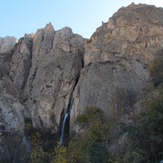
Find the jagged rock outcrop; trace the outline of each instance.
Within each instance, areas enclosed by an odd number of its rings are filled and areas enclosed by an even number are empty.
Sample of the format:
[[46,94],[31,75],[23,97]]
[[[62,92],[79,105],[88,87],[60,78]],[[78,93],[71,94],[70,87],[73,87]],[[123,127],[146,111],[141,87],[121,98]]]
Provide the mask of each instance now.
[[[25,34],[25,36],[19,39],[18,43],[16,45],[9,40],[1,39],[0,46],[0,153],[2,160],[14,150],[14,146],[18,143],[19,145],[24,147],[23,149],[27,156],[29,151],[30,142],[28,142],[24,133],[26,119],[30,119],[34,128],[45,128],[51,130],[51,132],[56,132],[58,131],[65,113],[68,111],[68,107],[72,96],[73,91],[80,74],[80,71],[83,65],[83,50],[84,40],[80,35],[74,34],[70,28],[66,27],[60,30],[55,31],[52,25],[48,24],[45,28],[38,30],[35,35],[33,34]],[[15,150],[19,151],[19,147]],[[9,152],[5,156],[5,152]],[[9,145],[12,141],[12,146]]]
[[7,74],[13,85],[18,91],[18,98],[21,103],[24,107],[23,111],[25,118],[31,118],[34,127],[39,128],[44,128],[53,129],[57,130],[64,115],[67,111],[71,96],[79,76],[82,67],[83,61],[83,49],[84,39],[79,35],[73,34],[71,29],[67,27],[57,31],[54,30],[52,24],[48,24],[45,28],[38,30],[35,35],[31,34],[27,35],[20,39],[15,48],[11,53],[9,62],[7,62]]
[[19,41],[14,50],[14,52],[11,59],[10,64],[10,70],[9,75],[11,78],[13,82],[20,90],[23,89],[26,83],[29,73],[29,72],[31,65],[32,52],[33,42],[33,36],[32,34],[30,35],[25,34],[25,36],[19,40]]
[[51,24],[48,24],[45,28],[37,31],[33,39],[33,45],[31,66],[27,82],[25,87],[24,94],[25,98],[28,100],[25,102],[26,110],[25,114],[31,118],[34,126],[37,127],[54,128],[55,130],[59,126],[60,122],[68,108],[69,102],[75,85],[80,73],[82,67],[83,49],[83,42],[84,40],[81,36],[73,34],[71,29],[67,27],[55,32]]
[[141,4],[138,5],[132,4],[127,7],[123,7],[116,13],[110,18],[108,22],[99,27],[89,40],[85,42],[84,68],[81,70],[80,79],[76,88],[73,94],[74,98],[74,103],[73,108],[71,112],[71,130],[77,130],[76,126],[74,126],[74,121],[78,114],[79,114],[88,106],[95,106],[99,107],[103,110],[105,114],[110,114],[111,110],[113,109],[119,112],[123,112],[123,107],[119,105],[123,98],[119,97],[119,94],[123,94],[124,91],[129,95],[121,95],[124,96],[133,96],[136,101],[144,87],[146,86],[149,81],[149,76],[148,65],[154,58],[163,56],[162,52],[163,48],[163,9],[152,6]]
[[17,39],[14,37],[7,37],[3,38],[0,38],[0,131],[1,135],[3,132],[9,132],[12,130],[18,130],[19,127],[20,131],[24,126],[24,121],[23,112],[24,106],[20,103],[18,99],[19,95],[19,91],[13,84],[10,77],[9,78],[10,65],[11,59],[14,51],[14,47],[17,42]]
[[[24,136],[24,118],[23,114],[24,106],[20,103],[19,98],[19,91],[13,84],[9,77],[5,76],[3,76],[3,77],[0,81],[0,155],[1,159],[9,157],[8,155],[7,157],[7,153],[11,152],[10,149],[15,150],[13,147],[15,145],[17,146],[18,144],[17,143],[19,142],[19,145],[23,145],[27,146],[23,149],[27,148],[28,144],[25,137]],[[19,133],[16,139],[15,135],[14,137],[15,133]]]
[[4,38],[1,38],[0,36],[0,79],[4,76],[8,74],[10,70],[9,64],[10,64],[11,59],[15,44],[16,44],[18,40],[14,37],[10,37],[8,36]]
[[[26,138],[24,136],[24,117],[23,113],[24,109],[24,105],[22,104],[21,103],[19,99],[20,95],[20,91],[16,86],[11,79],[9,75],[11,67],[10,66],[12,57],[14,53],[14,48],[16,43],[15,38],[11,38],[7,37],[8,38],[0,39],[2,40],[0,47],[0,98],[0,155],[5,157],[3,153],[9,152],[10,145],[8,141],[9,141],[9,136],[12,141],[12,142],[16,141],[25,145],[27,144]],[[16,140],[16,137],[12,137],[13,133],[15,133],[18,132],[20,137],[18,139],[20,140]]]
[[34,126],[32,127],[53,129],[53,131],[57,131],[58,128],[64,115],[67,111],[74,88],[79,77],[80,71],[83,65],[83,52],[84,39],[79,35],[73,34],[71,29],[67,27],[57,31],[55,31],[51,23],[44,28],[37,31],[35,35],[34,34],[26,35],[19,40],[19,41],[16,45],[9,38],[1,39],[0,46],[1,50],[0,61],[1,64],[0,69],[0,87],[2,88],[0,94],[1,109],[0,113],[1,117],[1,126],[5,126],[5,130],[9,131],[16,128],[16,126],[24,126],[24,118],[30,118]]
[[9,36],[2,38],[1,36],[0,39],[0,53],[5,53],[9,51],[14,48],[15,44],[19,41],[14,37],[10,37]]

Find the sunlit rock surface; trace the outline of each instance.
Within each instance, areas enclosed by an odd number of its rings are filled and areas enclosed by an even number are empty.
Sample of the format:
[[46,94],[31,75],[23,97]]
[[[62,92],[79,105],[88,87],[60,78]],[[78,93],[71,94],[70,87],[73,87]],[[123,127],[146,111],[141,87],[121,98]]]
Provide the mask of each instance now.
[[104,111],[105,115],[110,114],[111,110],[115,110],[119,112],[124,108],[118,108],[120,102],[120,98],[118,94],[122,94],[122,92],[126,91],[137,99],[142,91],[149,81],[149,75],[148,66],[154,58],[163,56],[163,9],[152,6],[141,4],[138,5],[132,4],[127,7],[122,7],[111,17],[107,23],[103,23],[101,27],[97,28],[97,29],[90,39],[85,42],[84,64],[84,68],[81,70],[80,79],[76,88],[73,94],[74,98],[74,103],[73,108],[71,114],[71,130],[78,130],[74,125],[74,121],[78,114],[82,113],[84,109],[88,106],[95,106],[99,107]]

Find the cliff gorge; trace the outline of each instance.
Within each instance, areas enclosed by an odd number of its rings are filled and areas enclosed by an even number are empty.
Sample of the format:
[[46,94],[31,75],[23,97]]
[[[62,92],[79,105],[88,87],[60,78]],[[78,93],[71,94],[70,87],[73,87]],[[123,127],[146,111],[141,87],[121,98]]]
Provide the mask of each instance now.
[[78,128],[73,124],[78,114],[82,113],[87,106],[96,106],[102,109],[105,114],[111,114],[113,109],[123,114],[125,107],[118,106],[122,98],[118,94],[123,94],[125,98],[124,91],[134,98],[134,105],[138,101],[141,93],[150,80],[148,67],[152,60],[158,57],[162,57],[163,43],[163,9],[142,4],[136,5],[132,4],[127,7],[123,7],[116,12],[109,20],[96,30],[89,40],[85,39],[81,36],[73,33],[71,29],[66,27],[56,32],[51,24],[47,24],[45,28],[39,30],[34,34],[26,34],[17,43],[14,41],[8,44],[10,48],[7,50],[0,41],[0,116],[1,120],[0,125],[0,132],[8,131],[13,129],[17,130],[17,126],[23,128],[24,119],[31,119],[34,128],[47,128],[56,133],[60,128],[63,118],[69,107],[72,97],[74,101],[70,115],[70,128],[71,132],[78,132]]

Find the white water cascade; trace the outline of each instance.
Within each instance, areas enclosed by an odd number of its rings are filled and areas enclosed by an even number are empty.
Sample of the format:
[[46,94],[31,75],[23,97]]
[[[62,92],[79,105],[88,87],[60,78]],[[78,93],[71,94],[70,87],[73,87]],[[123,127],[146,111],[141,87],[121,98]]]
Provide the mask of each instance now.
[[70,105],[68,109],[68,112],[64,115],[64,119],[62,125],[61,133],[60,138],[60,145],[61,147],[63,143],[64,133],[66,121],[71,111],[74,99],[73,101],[73,96],[71,99]]

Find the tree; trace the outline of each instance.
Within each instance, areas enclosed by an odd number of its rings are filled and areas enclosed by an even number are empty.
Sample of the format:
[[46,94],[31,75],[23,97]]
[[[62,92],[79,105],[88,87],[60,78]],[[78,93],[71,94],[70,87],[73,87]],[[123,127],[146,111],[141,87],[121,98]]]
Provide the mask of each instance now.
[[107,141],[109,137],[110,132],[109,128],[109,124],[105,118],[103,113],[101,109],[91,106],[93,107],[87,107],[83,113],[77,116],[76,123],[82,127],[83,127],[85,131],[84,131],[87,135],[87,136],[90,140],[97,141]]
[[91,106],[93,107],[87,107],[83,113],[77,116],[76,122],[82,129],[83,130],[79,138],[74,140],[71,140],[68,147],[68,162],[89,163],[102,163],[106,161],[107,151],[107,142],[109,138],[110,132],[109,125],[107,122],[101,109]]
[[149,67],[150,75],[152,79],[152,81],[155,87],[159,86],[162,82],[163,84],[163,58],[158,58],[154,60]]
[[154,89],[149,91],[143,98],[145,99],[144,102],[143,110],[137,114],[132,114],[131,119],[132,119],[132,123],[131,124],[127,126],[128,138],[128,140],[126,148],[127,149],[123,157],[123,161],[121,162],[136,162],[135,159],[138,162],[158,162],[163,159],[163,65],[163,58],[156,58],[151,64],[149,68],[150,73],[152,81],[153,86],[154,84]]

